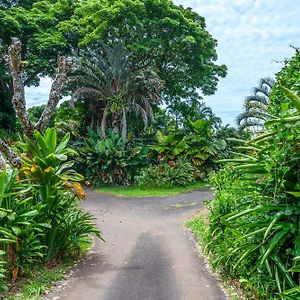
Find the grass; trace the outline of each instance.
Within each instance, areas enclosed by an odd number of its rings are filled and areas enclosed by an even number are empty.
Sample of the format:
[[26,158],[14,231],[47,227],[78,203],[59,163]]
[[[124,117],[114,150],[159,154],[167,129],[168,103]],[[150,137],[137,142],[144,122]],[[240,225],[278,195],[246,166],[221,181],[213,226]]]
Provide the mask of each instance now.
[[76,262],[82,255],[86,255],[90,249],[91,245],[92,244],[84,243],[80,245],[80,256],[76,255],[65,258],[60,263],[50,269],[45,266],[38,266],[25,276],[18,279],[15,283],[11,284],[9,291],[2,294],[0,294],[0,300],[41,300],[46,293],[51,291],[54,283],[60,281],[64,279],[66,274],[72,268]]
[[103,186],[95,188],[96,191],[112,195],[130,197],[148,197],[155,196],[159,197],[168,196],[173,196],[182,193],[190,192],[204,187],[210,187],[206,182],[199,182],[183,187],[179,186],[165,187],[151,187],[129,186]]
[[208,215],[209,211],[205,208],[203,208],[199,211],[198,215],[191,219],[186,222],[185,225],[192,233],[195,237],[198,242],[200,253],[205,256],[206,261],[210,267],[213,272],[219,280],[229,296],[231,300],[251,299],[249,298],[243,298],[243,292],[239,284],[236,280],[233,280],[225,274],[220,270],[212,268],[213,262],[216,258],[212,253],[208,253],[205,250],[205,246],[210,242],[211,238],[210,234],[207,232],[209,220]]
[[0,299],[15,300],[40,300],[46,292],[51,290],[53,283],[59,281],[63,279],[67,270],[73,265],[74,261],[72,260],[68,260],[58,265],[51,269],[44,267],[40,267],[33,271],[31,275],[25,278],[21,278],[18,282],[14,284],[13,288],[8,292],[0,296]]

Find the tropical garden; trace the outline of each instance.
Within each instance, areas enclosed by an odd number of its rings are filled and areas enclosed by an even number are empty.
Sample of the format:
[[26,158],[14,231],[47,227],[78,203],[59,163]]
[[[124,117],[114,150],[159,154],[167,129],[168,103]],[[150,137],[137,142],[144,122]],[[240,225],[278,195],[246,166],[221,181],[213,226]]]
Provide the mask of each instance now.
[[[237,117],[237,127],[222,126],[222,122],[203,101],[203,96],[214,94],[220,79],[226,76],[226,66],[217,63],[216,41],[206,29],[205,19],[190,9],[175,5],[169,0],[41,0],[9,1],[1,0],[0,5],[0,279],[0,290],[6,293],[38,266],[50,268],[70,257],[75,258],[88,249],[93,237],[104,239],[91,214],[84,212],[79,205],[85,198],[85,187],[114,189],[121,187],[154,190],[161,188],[166,190],[196,188],[209,181],[216,191],[215,200],[207,203],[209,216],[188,221],[188,225],[197,236],[214,269],[239,290],[245,299],[300,299],[299,277],[300,243],[299,127],[300,115],[299,81],[300,59],[298,50],[274,79],[263,78],[251,96],[245,98],[244,112]],[[44,105],[27,108],[25,89],[37,85],[44,76],[52,79],[48,102]]]

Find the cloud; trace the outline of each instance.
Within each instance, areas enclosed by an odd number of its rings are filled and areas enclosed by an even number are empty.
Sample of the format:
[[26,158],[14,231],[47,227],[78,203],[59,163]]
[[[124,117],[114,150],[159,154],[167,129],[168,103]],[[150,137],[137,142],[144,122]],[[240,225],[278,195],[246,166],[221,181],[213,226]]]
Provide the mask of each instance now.
[[40,79],[40,85],[37,87],[33,87],[35,86],[25,88],[25,95],[27,104],[27,108],[29,108],[33,106],[38,106],[47,103],[51,85],[52,81],[51,78],[45,77]]
[[277,62],[292,56],[294,52],[288,45],[299,45],[300,11],[300,7],[296,1],[276,0],[263,1],[261,0],[213,0],[209,1],[201,0],[175,0],[175,4],[180,4],[186,7],[191,7],[201,15],[205,17],[208,31],[218,40],[218,47],[217,49],[219,57],[218,62],[226,64],[228,68],[228,74],[226,78],[221,80],[216,94],[205,98],[207,105],[211,106],[215,112],[225,121],[233,124],[237,114],[241,111],[243,104],[243,100],[251,91],[252,87],[256,86],[260,78],[269,76],[274,77],[276,73],[282,68],[282,64]]
[[[283,66],[278,62],[292,56],[294,52],[288,45],[299,46],[300,8],[298,1],[276,0],[265,1],[261,0],[174,0],[175,4],[191,7],[206,19],[207,30],[218,40],[217,50],[219,57],[218,62],[228,66],[228,74],[226,78],[221,80],[216,94],[205,98],[207,105],[211,106],[217,115],[224,119],[224,123],[234,124],[235,117],[242,111],[243,100],[259,82],[260,78],[269,76],[273,77]],[[49,79],[43,79],[39,88],[32,87],[26,90],[28,102],[28,106],[41,104],[47,101],[49,89]]]

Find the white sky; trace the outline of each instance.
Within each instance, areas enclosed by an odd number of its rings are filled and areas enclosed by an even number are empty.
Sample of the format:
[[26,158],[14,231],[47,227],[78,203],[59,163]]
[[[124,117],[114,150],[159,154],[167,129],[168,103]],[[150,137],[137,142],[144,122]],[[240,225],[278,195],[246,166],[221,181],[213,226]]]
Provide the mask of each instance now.
[[[244,98],[251,93],[252,88],[257,85],[261,77],[273,77],[282,67],[281,61],[292,56],[295,51],[288,45],[300,46],[300,0],[216,0],[174,0],[175,4],[191,7],[206,19],[207,30],[218,40],[218,62],[228,66],[228,75],[220,81],[216,94],[205,98],[206,104],[212,107],[217,116],[221,117],[224,125],[228,123],[234,125],[236,116],[241,112]],[[26,89],[28,107],[45,103],[47,99],[51,82],[50,78],[43,78],[39,87],[33,87]]]

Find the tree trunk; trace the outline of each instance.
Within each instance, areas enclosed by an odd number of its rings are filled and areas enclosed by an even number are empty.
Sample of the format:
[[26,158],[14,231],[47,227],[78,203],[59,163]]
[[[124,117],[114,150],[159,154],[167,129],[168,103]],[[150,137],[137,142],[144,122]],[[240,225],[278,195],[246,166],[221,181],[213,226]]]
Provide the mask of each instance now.
[[13,82],[14,95],[13,96],[12,103],[16,112],[18,118],[24,131],[25,135],[30,137],[33,135],[34,127],[28,118],[26,111],[25,93],[24,84],[22,78],[22,73],[24,66],[24,62],[22,62],[21,53],[21,44],[20,40],[16,38],[12,38],[12,42],[8,50],[7,62],[12,76]]
[[[16,154],[1,138],[0,141],[0,149],[1,153],[3,153],[9,161],[12,166],[15,167],[20,167],[22,164],[22,159],[16,155]],[[5,163],[5,162],[2,156],[0,158],[0,171],[3,171]]]
[[71,65],[67,58],[63,56],[61,56],[58,60],[58,64],[57,73],[53,82],[51,88],[49,96],[49,99],[45,109],[42,114],[39,120],[35,126],[35,129],[41,132],[46,128],[58,104],[59,100],[61,100],[63,96],[62,93],[63,88],[67,80],[67,73],[70,69]]
[[118,134],[119,132],[119,113],[115,112],[117,113],[113,113],[112,116],[112,128],[114,133]]
[[[8,54],[6,58],[6,61],[9,66],[13,82],[13,93],[12,103],[25,135],[30,138],[33,137],[34,130],[37,130],[41,132],[46,128],[57,106],[60,99],[62,99],[62,90],[67,80],[67,73],[72,65],[66,57],[59,57],[58,62],[57,74],[52,84],[48,102],[45,109],[37,123],[34,126],[27,116],[26,108],[25,91],[23,77],[22,77],[25,64],[22,60],[21,51],[21,41],[17,38],[12,38],[12,42],[8,50]],[[19,167],[22,165],[22,161],[4,141],[0,139],[0,150],[6,157],[13,167]],[[0,167],[3,170],[5,162],[3,158],[0,157]]]

